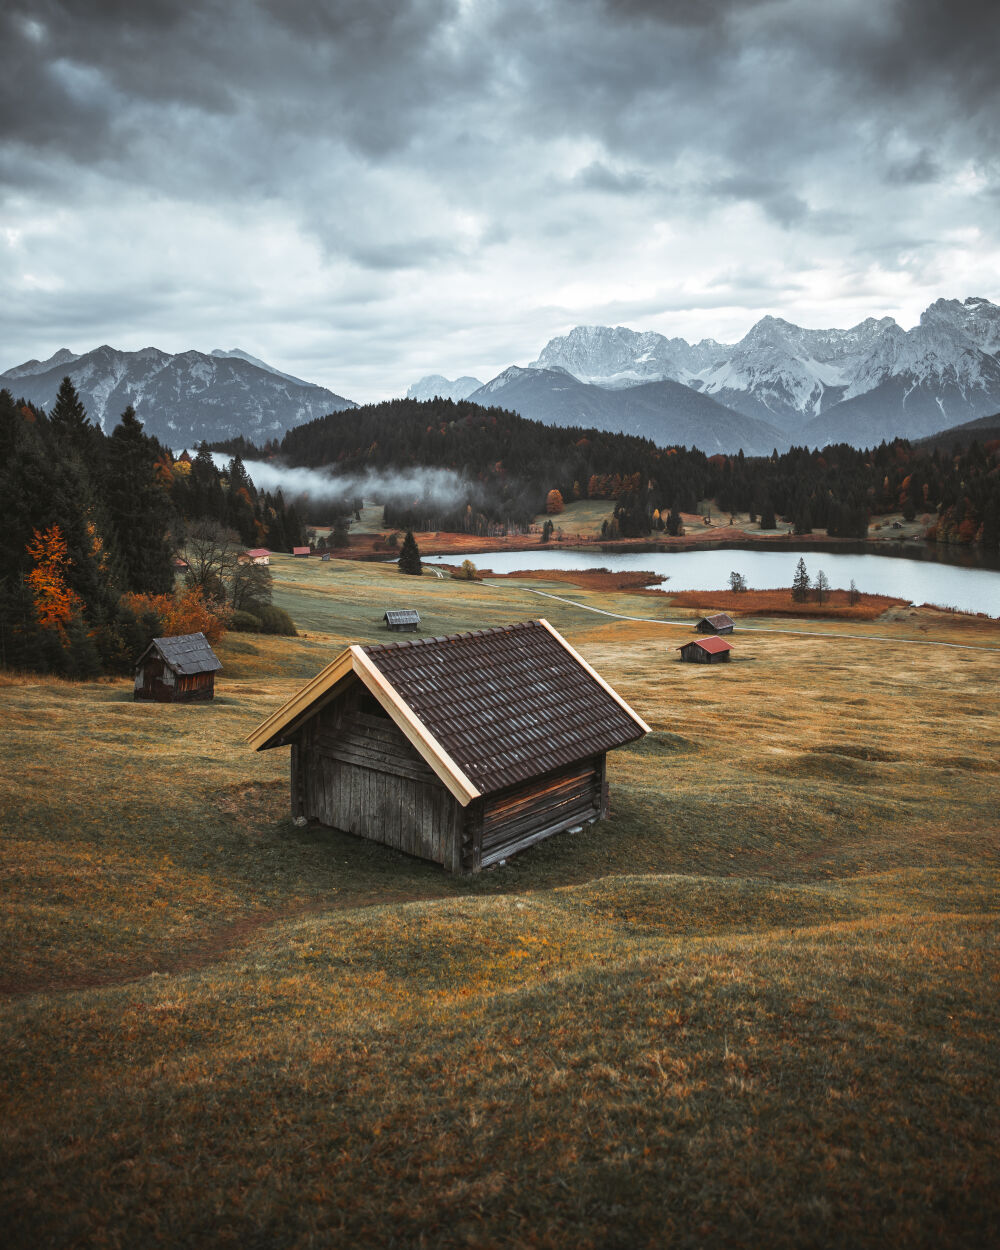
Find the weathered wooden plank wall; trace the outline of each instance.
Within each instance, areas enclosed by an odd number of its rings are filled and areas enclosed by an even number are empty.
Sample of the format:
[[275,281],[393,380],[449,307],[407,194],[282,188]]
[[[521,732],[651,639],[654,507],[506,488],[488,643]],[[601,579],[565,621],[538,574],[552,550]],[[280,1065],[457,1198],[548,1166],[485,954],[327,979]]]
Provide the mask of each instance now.
[[334,827],[439,863],[456,872],[461,866],[462,809],[404,736],[361,685],[350,688],[303,727],[296,766],[304,814]]
[[482,802],[481,834],[477,867],[485,867],[559,831],[601,817],[603,805],[603,754],[486,797]]

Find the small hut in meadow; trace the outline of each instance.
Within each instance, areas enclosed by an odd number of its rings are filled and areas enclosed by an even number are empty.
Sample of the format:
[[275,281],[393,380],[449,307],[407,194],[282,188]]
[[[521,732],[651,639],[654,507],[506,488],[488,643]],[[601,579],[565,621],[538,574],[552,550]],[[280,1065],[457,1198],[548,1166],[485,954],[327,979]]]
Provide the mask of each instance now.
[[239,562],[265,566],[269,565],[271,550],[263,548],[252,548],[243,553],[239,558]]
[[707,638],[694,640],[677,648],[681,653],[680,657],[682,662],[707,663],[728,662],[733,648],[731,644],[719,637],[709,637]]
[[308,546],[293,546],[292,553],[295,558],[308,558],[311,554],[311,548]]
[[713,615],[705,616],[696,625],[696,630],[701,633],[719,635],[731,634],[734,629],[734,622],[726,613],[718,613]]
[[383,618],[387,629],[394,632],[414,632],[420,627],[420,619],[418,611],[414,609],[396,609],[386,611]]
[[214,674],[223,667],[202,632],[185,635],[154,638],[136,662],[133,701],[179,702],[206,701],[214,698]]
[[441,864],[450,871],[478,871],[557,833],[607,816],[606,752],[642,737],[649,727],[546,621],[538,620],[469,633],[348,648],[247,738],[257,751],[291,745],[291,812]]

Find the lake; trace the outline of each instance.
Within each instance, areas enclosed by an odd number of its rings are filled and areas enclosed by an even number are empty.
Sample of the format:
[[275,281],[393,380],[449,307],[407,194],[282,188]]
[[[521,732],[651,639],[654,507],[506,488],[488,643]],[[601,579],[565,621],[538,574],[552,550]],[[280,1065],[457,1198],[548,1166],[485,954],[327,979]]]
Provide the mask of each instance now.
[[[621,553],[543,548],[473,554],[468,557],[478,567],[504,573],[524,569],[584,569],[602,567],[615,571],[648,570],[668,578],[663,591],[728,589],[731,571],[742,573],[749,588],[766,589],[790,587],[799,555],[803,557],[811,579],[824,570],[832,588],[848,589],[853,578],[859,591],[886,595],[1000,618],[1000,572],[962,551],[956,558],[974,559],[977,567],[941,559],[941,551],[910,548],[910,555],[875,555],[866,550],[822,550],[817,547],[776,551],[747,546],[692,551],[633,551]],[[459,564],[461,557],[425,557],[426,564]]]

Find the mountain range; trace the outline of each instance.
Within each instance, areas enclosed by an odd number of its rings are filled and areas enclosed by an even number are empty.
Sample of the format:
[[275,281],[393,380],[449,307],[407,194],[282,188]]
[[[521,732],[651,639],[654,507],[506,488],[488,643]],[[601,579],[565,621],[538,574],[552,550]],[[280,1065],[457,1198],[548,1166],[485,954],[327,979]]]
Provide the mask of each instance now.
[[467,397],[472,401],[487,406],[501,406],[553,426],[582,426],[646,437],[659,444],[695,445],[709,454],[742,450],[748,455],[769,455],[776,446],[786,446],[787,438],[778,427],[727,408],[710,397],[680,383],[666,379],[643,382],[627,388],[611,389],[579,380],[562,367],[545,368],[512,366]]
[[[450,398],[512,409],[525,417],[558,426],[580,425],[644,436],[661,445],[684,444],[712,452],[768,453],[793,445],[821,446],[839,441],[865,447],[900,436],[915,440],[1000,412],[1000,307],[982,297],[939,301],[926,308],[918,325],[906,332],[890,317],[870,318],[848,329],[809,330],[772,316],[761,318],[737,344],[687,340],[620,327],[582,326],[549,341],[528,367],[511,366],[483,385],[477,378],[428,375],[407,390],[409,399]],[[275,368],[238,348],[170,354],[153,347],[128,353],[104,345],[82,355],[63,348],[45,361],[31,360],[0,374],[0,385],[42,407],[51,409],[63,376],[70,377],[91,417],[109,431],[130,403],[150,433],[174,449],[241,435],[259,444],[317,417],[358,407],[352,400]]]
[[[917,438],[1000,410],[1000,307],[979,296],[962,301],[941,299],[928,306],[916,327],[906,332],[890,317],[870,318],[849,329],[808,330],[771,316],[764,317],[736,344],[722,344],[708,338],[697,343],[622,327],[582,326],[548,342],[530,368],[546,376],[560,368],[583,383],[622,395],[656,381],[674,381],[730,410],[777,428],[784,435],[779,445],[845,442],[866,446],[895,437]],[[548,420],[547,386],[538,385],[536,398],[519,408],[523,415]],[[505,387],[496,379],[486,385],[501,404]]]
[[104,345],[82,355],[63,348],[45,361],[32,360],[0,374],[0,385],[43,408],[51,409],[63,377],[70,376],[91,419],[109,433],[130,403],[148,432],[173,449],[192,447],[202,440],[215,441],[243,435],[257,444],[281,435],[288,429],[328,413],[358,407],[352,400],[279,371],[237,348],[204,353],[189,351],[173,355],[152,347],[129,353]]

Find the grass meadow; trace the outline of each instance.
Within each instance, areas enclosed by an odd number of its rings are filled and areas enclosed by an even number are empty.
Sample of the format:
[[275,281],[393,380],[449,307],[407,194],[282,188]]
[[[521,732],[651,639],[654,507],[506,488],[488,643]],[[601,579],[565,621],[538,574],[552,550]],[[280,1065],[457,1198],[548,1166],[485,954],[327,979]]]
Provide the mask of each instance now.
[[[129,681],[77,683],[0,674],[0,815],[3,837],[0,990],[0,1196],[8,1246],[465,1247],[984,1246],[1000,1242],[1000,962],[998,952],[998,623],[922,611],[893,620],[805,622],[818,635],[736,632],[734,662],[709,668],[675,662],[686,627],[614,620],[531,592],[568,593],[566,583],[506,578],[485,584],[402,576],[387,566],[275,558],[276,600],[296,618],[301,638],[225,637],[213,704],[171,707],[132,704]],[[286,751],[251,754],[242,738],[348,642],[384,640],[380,615],[387,606],[417,606],[429,634],[546,616],[653,726],[646,740],[610,755],[611,819],[549,840],[494,870],[468,879],[320,826],[295,827],[288,817]],[[619,592],[580,588],[569,597],[606,611],[676,620],[679,609]]]

